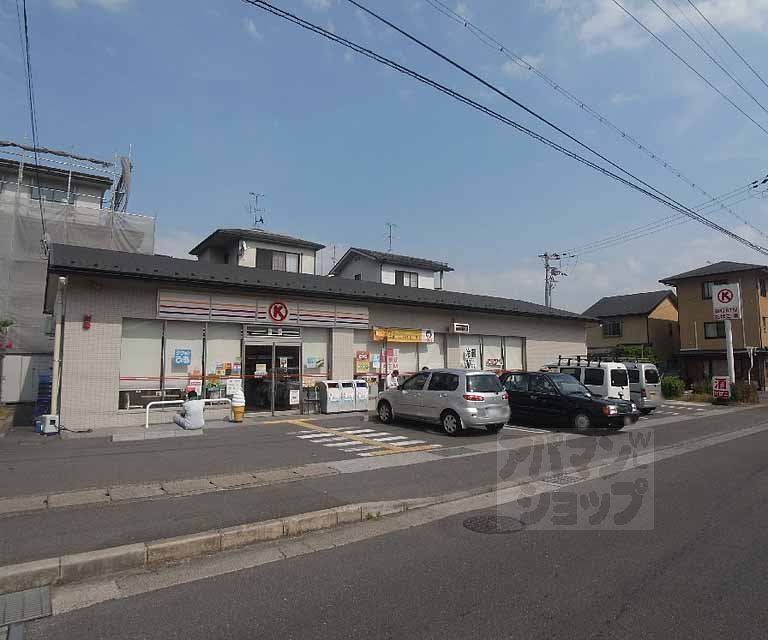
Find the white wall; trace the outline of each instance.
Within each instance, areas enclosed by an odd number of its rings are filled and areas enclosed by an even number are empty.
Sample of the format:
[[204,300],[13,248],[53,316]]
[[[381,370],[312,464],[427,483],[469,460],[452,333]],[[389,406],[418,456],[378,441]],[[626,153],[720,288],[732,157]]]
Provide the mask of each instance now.
[[418,288],[435,289],[435,272],[429,270],[410,267],[398,266],[387,264],[381,265],[381,281],[386,284],[395,284],[396,280],[395,271],[406,271],[418,273]]
[[354,279],[356,274],[361,274],[361,280],[369,282],[375,282],[377,283],[381,281],[381,271],[379,263],[373,260],[355,254],[346,264],[344,268],[339,273],[336,277],[341,277],[350,279]]
[[256,253],[259,248],[277,251],[296,253],[301,254],[300,265],[300,269],[301,273],[310,274],[315,274],[315,258],[316,250],[304,247],[294,247],[266,242],[251,240],[246,240],[247,248],[239,262],[239,266],[256,267]]

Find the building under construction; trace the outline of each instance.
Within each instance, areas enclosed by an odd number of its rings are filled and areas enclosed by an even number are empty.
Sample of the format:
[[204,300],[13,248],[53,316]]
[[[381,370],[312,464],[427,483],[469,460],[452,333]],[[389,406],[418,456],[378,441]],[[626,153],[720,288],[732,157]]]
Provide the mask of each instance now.
[[2,402],[33,402],[36,398],[38,375],[52,369],[53,333],[49,318],[43,312],[48,246],[55,243],[149,254],[154,252],[155,222],[153,218],[126,212],[131,186],[131,163],[127,157],[111,162],[49,149],[37,149],[13,142],[0,141],[0,319],[10,319],[14,323],[8,332],[3,369]]

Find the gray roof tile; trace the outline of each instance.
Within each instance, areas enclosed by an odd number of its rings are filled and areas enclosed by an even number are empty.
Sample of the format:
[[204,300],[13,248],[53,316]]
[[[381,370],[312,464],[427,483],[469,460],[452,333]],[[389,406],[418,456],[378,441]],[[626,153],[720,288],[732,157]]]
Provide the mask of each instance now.
[[647,315],[662,301],[670,295],[676,305],[676,297],[670,289],[650,292],[604,297],[587,309],[583,314],[599,318],[630,315]]

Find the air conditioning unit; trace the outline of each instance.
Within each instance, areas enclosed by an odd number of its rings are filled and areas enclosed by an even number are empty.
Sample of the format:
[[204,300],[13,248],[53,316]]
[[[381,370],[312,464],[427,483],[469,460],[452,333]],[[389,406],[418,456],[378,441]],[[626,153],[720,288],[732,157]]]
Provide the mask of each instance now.
[[470,325],[467,323],[459,323],[453,322],[450,328],[450,333],[459,334],[466,334],[470,333]]

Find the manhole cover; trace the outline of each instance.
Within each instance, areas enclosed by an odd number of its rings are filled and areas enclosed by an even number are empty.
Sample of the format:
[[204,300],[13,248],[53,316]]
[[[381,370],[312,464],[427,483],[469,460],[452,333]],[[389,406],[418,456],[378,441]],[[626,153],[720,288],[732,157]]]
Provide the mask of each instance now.
[[489,515],[477,516],[468,518],[463,522],[463,526],[469,530],[474,532],[488,534],[507,534],[521,531],[525,527],[524,523],[514,518],[506,516]]

